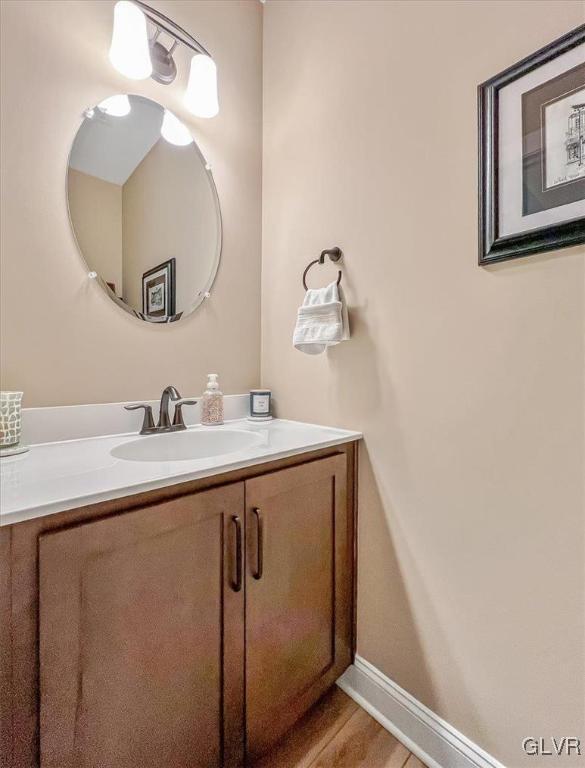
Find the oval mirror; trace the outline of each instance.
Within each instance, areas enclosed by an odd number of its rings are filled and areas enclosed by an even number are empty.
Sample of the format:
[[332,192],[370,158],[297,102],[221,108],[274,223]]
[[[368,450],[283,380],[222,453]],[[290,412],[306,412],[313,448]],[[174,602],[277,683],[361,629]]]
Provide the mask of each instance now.
[[70,219],[79,248],[87,264],[90,276],[95,277],[113,301],[142,320],[153,322],[173,322],[193,311],[209,292],[218,268],[221,249],[221,220],[218,196],[210,169],[187,127],[171,112],[152,100],[136,95],[116,95],[88,110],[74,140],[68,163],[67,188]]

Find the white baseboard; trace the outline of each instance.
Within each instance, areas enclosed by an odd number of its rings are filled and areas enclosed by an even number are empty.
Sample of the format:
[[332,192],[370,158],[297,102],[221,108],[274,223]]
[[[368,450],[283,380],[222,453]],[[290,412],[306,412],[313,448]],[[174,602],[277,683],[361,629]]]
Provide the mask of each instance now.
[[363,658],[356,656],[355,663],[337,680],[337,685],[401,742],[429,768],[505,768],[500,762],[479,747],[386,676]]

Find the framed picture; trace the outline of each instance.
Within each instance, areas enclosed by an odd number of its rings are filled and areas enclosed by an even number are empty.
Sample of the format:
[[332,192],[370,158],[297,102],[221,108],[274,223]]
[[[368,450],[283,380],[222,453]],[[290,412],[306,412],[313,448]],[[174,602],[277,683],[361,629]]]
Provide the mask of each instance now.
[[574,30],[479,86],[479,264],[486,264],[574,245],[585,242],[585,24]]
[[171,258],[144,273],[142,279],[143,315],[150,320],[166,322],[169,317],[175,315],[175,258]]

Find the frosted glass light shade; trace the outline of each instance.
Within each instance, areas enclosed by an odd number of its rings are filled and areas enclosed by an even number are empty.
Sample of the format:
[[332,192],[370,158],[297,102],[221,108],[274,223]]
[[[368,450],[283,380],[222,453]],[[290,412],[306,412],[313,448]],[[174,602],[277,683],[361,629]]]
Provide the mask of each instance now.
[[199,117],[206,118],[214,117],[219,111],[217,81],[217,68],[215,62],[209,56],[202,54],[197,54],[191,59],[190,74],[184,100],[184,104],[191,113]]
[[128,0],[121,0],[115,4],[114,15],[114,24],[109,56],[112,65],[122,74],[131,79],[139,80],[148,78],[152,72],[152,64],[149,49],[146,18],[140,9]]
[[161,134],[164,139],[170,143],[177,146],[186,146],[192,143],[194,140],[188,128],[169,110],[165,109],[161,129]]
[[119,94],[107,98],[98,104],[99,109],[108,115],[116,117],[123,117],[129,114],[131,110],[130,102],[127,95],[123,94]]

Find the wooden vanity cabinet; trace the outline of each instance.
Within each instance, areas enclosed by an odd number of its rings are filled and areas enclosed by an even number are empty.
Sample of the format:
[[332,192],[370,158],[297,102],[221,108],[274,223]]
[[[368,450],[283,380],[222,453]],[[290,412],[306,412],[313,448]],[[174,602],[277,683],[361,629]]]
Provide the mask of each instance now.
[[352,661],[355,530],[355,443],[99,505],[13,525],[0,538],[11,564],[0,575],[8,580],[10,595],[0,606],[11,622],[11,633],[1,633],[2,659],[12,667],[0,700],[0,721],[12,731],[0,741],[2,764],[16,768],[235,768],[254,764],[335,681]]
[[352,537],[347,502],[345,456],[332,457],[258,477],[246,482],[247,563],[246,574],[246,733],[247,753],[251,763],[268,750],[335,681],[351,663]]
[[235,563],[236,538],[242,536],[243,484],[237,484],[195,494],[135,511],[41,536],[39,546],[40,583],[40,761],[42,768],[168,768],[240,766],[243,760],[244,590],[236,580],[242,564]]

